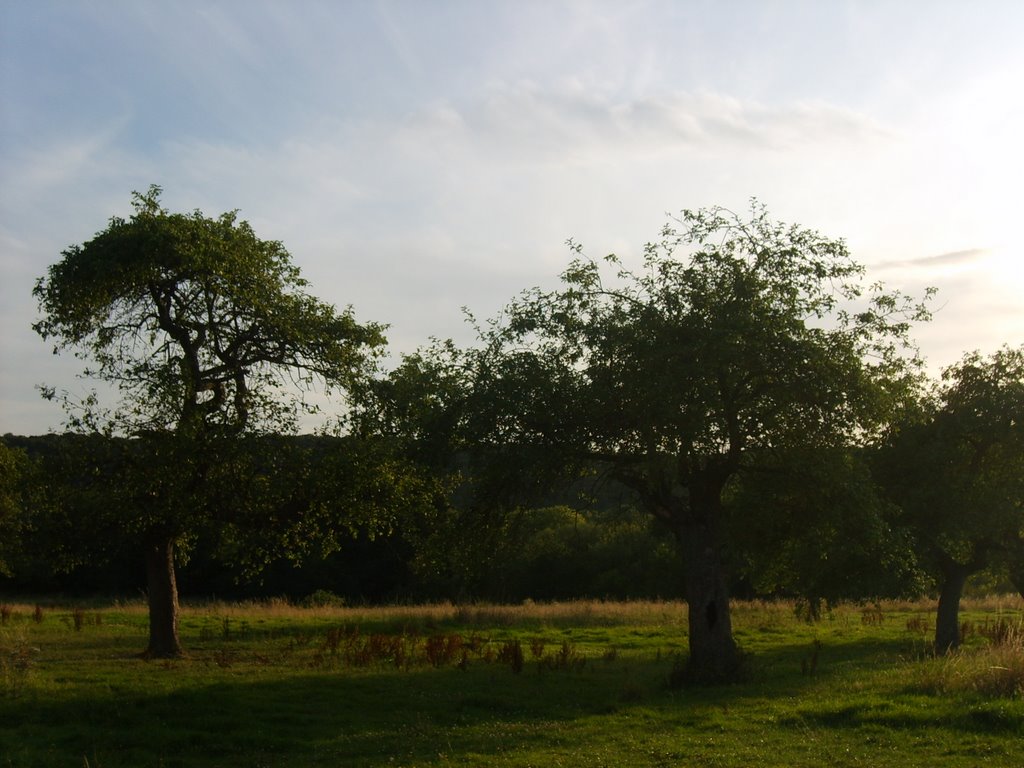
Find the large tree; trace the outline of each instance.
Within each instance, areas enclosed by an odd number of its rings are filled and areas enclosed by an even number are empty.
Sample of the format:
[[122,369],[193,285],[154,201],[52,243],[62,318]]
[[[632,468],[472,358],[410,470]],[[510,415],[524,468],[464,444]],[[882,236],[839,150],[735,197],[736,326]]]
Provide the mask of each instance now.
[[695,678],[718,679],[732,675],[740,659],[732,633],[727,573],[729,544],[725,490],[748,464],[781,449],[830,449],[860,443],[884,421],[917,373],[908,333],[911,323],[928,316],[923,304],[864,281],[864,269],[852,260],[844,243],[803,228],[776,223],[756,201],[745,218],[720,208],[684,212],[669,223],[634,268],[613,255],[601,263],[586,257],[578,243],[559,290],[528,290],[506,308],[500,319],[482,328],[483,345],[468,359],[472,384],[460,405],[477,444],[535,451],[545,472],[560,463],[578,467],[598,461],[612,478],[633,490],[647,511],[672,529],[681,544],[685,564],[691,672]]
[[900,505],[904,522],[914,532],[921,561],[927,565],[939,588],[935,641],[936,652],[944,653],[960,645],[959,606],[964,587],[970,575],[997,564],[1009,564],[1012,572],[1019,571],[1024,544],[1024,347],[1004,347],[988,357],[974,351],[943,371],[940,383],[889,437],[878,454],[877,473],[893,499]]
[[[88,242],[68,248],[34,287],[42,318],[32,326],[43,338],[55,341],[54,353],[70,348],[89,363],[84,375],[113,386],[118,400],[107,408],[95,394],[79,400],[62,395],[71,428],[128,437],[115,480],[126,523],[144,548],[150,612],[149,656],[179,655],[175,547],[213,520],[235,521],[246,516],[250,503],[263,508],[276,494],[254,492],[288,457],[272,450],[253,459],[254,435],[295,430],[302,413],[311,408],[304,395],[318,385],[329,391],[354,387],[368,373],[376,350],[384,345],[381,325],[357,323],[350,309],[342,312],[306,293],[306,284],[281,242],[261,240],[233,211],[211,219],[200,213],[174,214],[161,207],[159,187],[133,197],[134,214],[128,219],[115,218]],[[289,520],[299,521],[320,508],[318,499],[282,499]]]

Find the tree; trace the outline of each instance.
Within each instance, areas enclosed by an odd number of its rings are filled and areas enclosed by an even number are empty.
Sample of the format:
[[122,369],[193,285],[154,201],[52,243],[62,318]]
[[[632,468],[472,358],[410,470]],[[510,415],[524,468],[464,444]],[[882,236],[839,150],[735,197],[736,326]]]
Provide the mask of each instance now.
[[24,457],[21,491],[21,524],[10,569],[16,582],[45,585],[64,574],[75,573],[80,576],[97,563],[121,560],[137,551],[137,541],[132,545],[125,515],[115,511],[121,506],[121,479],[124,474],[126,441],[112,439],[103,435],[66,433],[26,437],[7,435],[4,442]]
[[24,521],[23,509],[27,492],[27,478],[31,470],[28,459],[22,451],[8,445],[5,440],[0,440],[0,576],[10,576],[10,562],[19,548],[20,536]]
[[833,448],[860,443],[883,423],[916,375],[916,357],[907,338],[911,322],[928,317],[924,305],[878,285],[864,286],[864,269],[852,260],[844,243],[802,228],[773,222],[756,201],[747,219],[720,208],[684,212],[663,229],[660,241],[648,245],[636,271],[614,255],[606,258],[607,269],[584,255],[580,245],[570,242],[575,257],[563,274],[561,290],[528,290],[506,308],[501,319],[481,329],[482,345],[472,360],[472,390],[463,419],[480,444],[530,447],[544,455],[548,466],[600,461],[614,479],[634,490],[645,510],[669,527],[682,545],[689,616],[690,670],[695,679],[722,679],[734,673],[740,658],[732,634],[727,576],[728,534],[725,490],[738,473],[762,456],[787,448]]
[[356,393],[348,424],[361,438],[386,440],[396,452],[418,468],[426,485],[434,488],[433,503],[418,505],[415,516],[405,521],[402,534],[413,550],[412,570],[423,578],[429,594],[455,596],[464,599],[502,599],[505,566],[527,542],[539,509],[579,502],[582,488],[567,486],[568,464],[564,457],[553,463],[548,452],[526,444],[511,444],[498,438],[494,427],[500,400],[476,385],[481,350],[458,348],[452,341],[434,341],[427,348],[404,356],[400,364],[385,376],[371,380]]
[[[119,501],[145,551],[150,617],[149,656],[160,657],[179,655],[174,549],[212,520],[237,519],[247,503],[263,503],[251,489],[281,457],[251,460],[254,435],[296,430],[301,412],[312,410],[302,396],[319,383],[328,391],[353,388],[370,370],[375,350],[384,345],[381,325],[357,323],[350,309],[340,312],[306,293],[306,284],[282,243],[262,240],[233,211],[211,219],[198,212],[177,215],[159,207],[160,187],[153,186],[144,194],[133,194],[133,215],[127,220],[115,217],[91,241],[68,248],[33,288],[42,317],[33,327],[45,339],[54,339],[54,353],[70,348],[90,363],[84,375],[112,385],[120,399],[107,409],[95,393],[80,401],[61,395],[72,429],[129,437],[118,485]],[[306,509],[291,509],[293,521],[319,509],[317,500],[305,499]],[[53,389],[44,389],[45,397],[58,397]]]
[[936,652],[946,653],[960,644],[959,604],[968,577],[1001,561],[1009,561],[1012,570],[1024,550],[1024,366],[1024,347],[1004,347],[987,358],[974,351],[943,371],[941,382],[890,436],[879,452],[876,471],[891,497],[901,508],[904,521],[914,534],[920,556],[939,586],[935,641]]

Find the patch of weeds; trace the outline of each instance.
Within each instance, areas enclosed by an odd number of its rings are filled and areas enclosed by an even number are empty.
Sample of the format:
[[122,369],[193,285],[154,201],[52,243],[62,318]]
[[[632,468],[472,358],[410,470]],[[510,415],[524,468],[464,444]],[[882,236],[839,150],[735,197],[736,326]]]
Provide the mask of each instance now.
[[427,662],[436,668],[452,662],[461,653],[464,644],[461,635],[453,633],[448,635],[438,634],[429,636],[424,643],[424,654]]
[[865,626],[882,626],[885,620],[885,615],[881,606],[878,602],[861,610],[861,624]]
[[410,655],[406,637],[402,635],[389,635],[376,633],[365,637],[361,647],[353,644],[347,652],[347,660],[352,654],[357,661],[365,665],[372,663],[389,663],[398,669],[407,665]]
[[565,670],[574,669],[578,671],[583,669],[586,663],[586,657],[579,653],[574,646],[568,640],[564,640],[557,651],[540,659],[542,669],[543,668],[554,670]]
[[[227,643],[233,640],[246,640],[252,637],[252,628],[247,621],[243,620],[236,625],[232,626],[230,616],[223,616],[220,621],[220,639]],[[212,639],[212,633],[207,633],[205,628],[200,630],[200,638]]]
[[808,623],[814,623],[821,619],[822,600],[815,598],[803,598],[797,600],[794,605],[794,615],[799,619]]
[[497,659],[500,663],[504,663],[508,664],[513,672],[517,674],[522,672],[524,664],[524,657],[521,642],[516,638],[504,642],[497,655]]
[[535,637],[530,640],[530,648],[531,656],[535,659],[539,659],[543,657],[545,649],[545,644],[542,638]]
[[817,672],[820,654],[823,645],[819,639],[815,639],[809,651],[801,660],[801,673],[806,676],[814,676]]
[[972,625],[972,631],[978,635],[987,639],[993,646],[1024,646],[1024,620],[1019,620],[1015,623],[1009,621],[1004,617],[1000,616],[993,619],[987,617],[982,621]]
[[0,636],[0,692],[6,697],[17,698],[23,693],[28,682],[37,656],[40,652],[39,648],[32,647],[23,633],[5,633]]
[[906,628],[908,632],[920,635],[930,635],[932,631],[932,625],[927,617],[919,616],[910,617],[906,622]]

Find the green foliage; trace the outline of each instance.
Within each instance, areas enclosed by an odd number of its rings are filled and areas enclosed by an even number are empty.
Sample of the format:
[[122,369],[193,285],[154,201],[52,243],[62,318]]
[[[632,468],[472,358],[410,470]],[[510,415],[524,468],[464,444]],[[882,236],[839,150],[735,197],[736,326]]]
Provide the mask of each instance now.
[[506,601],[571,599],[588,597],[618,599],[680,596],[683,587],[676,543],[665,529],[653,526],[648,516],[632,508],[617,510],[574,509],[564,505],[542,508],[520,508],[506,514],[483,515],[480,511],[449,507],[446,519],[433,518],[434,525],[415,544],[412,564],[415,586],[427,597],[456,595],[462,598]]
[[996,562],[1019,559],[1024,531],[1024,348],[1004,348],[987,357],[975,351],[944,371],[941,382],[908,416],[879,451],[876,472],[891,497],[899,504],[904,523],[912,528],[920,554],[935,576],[957,566],[972,574]]
[[[43,317],[32,326],[43,338],[55,340],[54,353],[70,348],[90,363],[84,374],[113,386],[121,398],[112,408],[104,408],[95,393],[82,401],[61,395],[71,429],[128,438],[117,445],[120,461],[103,479],[109,491],[108,502],[145,553],[151,614],[150,654],[178,656],[174,554],[214,522],[225,535],[245,530],[263,545],[245,552],[243,566],[255,571],[267,562],[267,551],[300,557],[308,548],[308,540],[318,537],[335,547],[336,534],[325,518],[338,508],[313,490],[296,495],[295,479],[309,479],[291,451],[276,452],[258,435],[295,431],[300,414],[313,410],[303,396],[319,383],[326,391],[354,389],[369,373],[384,339],[380,325],[358,325],[349,309],[341,313],[304,292],[306,285],[281,243],[262,240],[232,212],[210,219],[201,213],[173,214],[159,206],[160,189],[154,186],[145,194],[135,193],[131,219],[114,218],[91,241],[68,248],[33,289]],[[44,389],[44,396],[57,397],[53,389]]]
[[0,439],[0,575],[10,575],[9,559],[17,552],[21,530],[24,525],[24,516],[23,507],[25,502],[26,476],[29,470],[27,457],[20,451],[8,446],[5,440]]
[[822,606],[841,601],[921,593],[924,585],[908,531],[897,527],[897,509],[882,498],[861,452],[839,449],[796,449],[773,452],[759,460],[755,468],[739,475],[727,498],[735,569],[754,589],[757,595],[799,596],[810,618],[818,618]]
[[801,228],[772,222],[763,207],[754,203],[749,220],[720,209],[687,212],[664,228],[660,241],[646,246],[642,265],[633,272],[615,255],[605,258],[610,274],[573,244],[576,257],[562,276],[565,288],[557,292],[529,291],[506,310],[507,323],[484,333],[490,347],[479,367],[504,418],[494,417],[501,437],[580,449],[640,466],[634,474],[651,475],[662,456],[676,457],[687,467],[718,461],[735,462],[742,452],[783,446],[842,445],[886,421],[894,400],[917,371],[901,353],[912,349],[908,337],[910,322],[927,318],[926,308],[898,293],[863,284],[863,269],[851,259],[844,243]]
[[942,654],[961,643],[958,615],[960,599],[968,577],[996,564],[1007,566],[1011,574],[1019,574],[1024,560],[1024,348],[1003,348],[987,358],[977,352],[966,354],[962,360],[944,371],[941,383],[906,416],[879,451],[877,475],[901,510],[902,524],[913,532],[919,555],[940,588],[935,640],[936,650]]
[[504,599],[553,600],[592,597],[618,599],[680,596],[682,589],[682,576],[676,543],[666,530],[654,527],[646,514],[633,509],[600,512],[556,507],[530,512],[528,530],[520,546],[507,558],[499,572]]
[[128,220],[115,218],[89,242],[68,248],[33,289],[43,316],[33,327],[45,339],[54,339],[54,353],[70,347],[90,363],[85,375],[110,383],[122,393],[120,405],[106,412],[95,399],[77,403],[64,396],[72,427],[138,434],[147,431],[191,432],[214,429],[238,432],[253,428],[291,428],[305,403],[286,394],[296,384],[306,390],[318,380],[328,387],[351,386],[367,369],[370,352],[384,343],[380,325],[356,323],[350,310],[341,313],[304,292],[306,285],[281,243],[262,240],[232,212],[210,219],[200,213],[172,214],[159,206],[160,188],[153,186],[146,194],[134,194],[134,215]]
[[[299,493],[299,480],[311,480],[302,448],[278,451],[273,438],[239,440],[239,436],[291,431],[305,407],[300,394],[319,380],[326,388],[354,388],[368,374],[375,350],[384,343],[379,325],[357,325],[350,311],[340,313],[305,293],[306,284],[281,243],[261,240],[231,212],[211,220],[200,213],[172,214],[160,207],[158,186],[134,196],[134,215],[128,220],[115,218],[89,242],[67,249],[34,288],[43,316],[33,327],[46,339],[55,339],[55,352],[69,347],[93,364],[85,373],[116,386],[123,398],[112,410],[104,410],[95,398],[76,403],[65,397],[70,427],[132,438],[117,444],[115,466],[93,472],[103,480],[90,488],[109,494],[105,504],[121,517],[122,528],[142,538],[172,539],[184,543],[211,519],[232,527],[264,525],[276,514],[289,520],[290,551],[299,552],[307,539],[331,534],[322,514],[324,500]],[[353,470],[351,462],[331,471]]]
[[[498,320],[479,328],[481,348],[458,352],[445,349],[440,370],[430,357],[430,371],[455,372],[457,398],[436,397],[433,404],[451,402],[449,431],[463,436],[495,470],[476,473],[521,491],[547,483],[573,481],[596,468],[633,491],[645,510],[671,528],[683,546],[690,611],[691,662],[718,679],[735,667],[737,655],[729,627],[725,553],[730,547],[724,492],[737,473],[786,450],[837,450],[860,444],[879,432],[906,400],[920,376],[919,361],[908,334],[912,323],[929,317],[925,304],[864,281],[864,269],[852,260],[844,243],[803,228],[776,223],[756,201],[745,218],[720,208],[684,212],[666,226],[635,268],[613,254],[599,262],[586,257],[581,246],[570,241],[573,257],[556,291],[528,290],[509,305]],[[747,508],[756,515],[786,515],[786,508]]]

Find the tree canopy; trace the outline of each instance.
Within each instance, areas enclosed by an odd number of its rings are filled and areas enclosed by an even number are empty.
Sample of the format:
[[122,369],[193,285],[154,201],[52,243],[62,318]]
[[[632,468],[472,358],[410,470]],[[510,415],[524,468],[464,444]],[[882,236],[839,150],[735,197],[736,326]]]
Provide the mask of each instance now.
[[940,586],[940,597],[936,627],[936,649],[941,653],[959,645],[959,602],[966,580],[972,574],[999,562],[1019,568],[1024,543],[1024,347],[1005,347],[986,357],[976,350],[944,370],[939,384],[923,397],[917,408],[909,411],[879,452],[877,473],[891,497],[899,504],[904,522],[913,532],[920,557]]
[[84,375],[111,383],[124,395],[117,409],[99,411],[97,402],[72,403],[72,426],[102,427],[134,434],[144,431],[204,432],[292,428],[303,403],[288,394],[319,381],[328,388],[349,386],[368,371],[373,351],[384,345],[383,326],[357,323],[350,309],[340,312],[305,292],[307,284],[281,243],[262,240],[232,211],[210,219],[198,211],[188,214],[171,213],[159,206],[160,187],[133,196],[134,215],[130,219],[112,218],[106,228],[85,244],[69,247],[34,287],[42,318],[32,326],[44,339],[53,339],[55,353],[70,347],[90,363]]
[[[86,244],[71,246],[35,285],[41,318],[32,327],[59,352],[69,348],[88,363],[84,375],[113,386],[120,399],[109,408],[94,394],[81,401],[61,395],[71,428],[129,437],[117,464],[117,502],[128,528],[136,533],[146,553],[150,604],[150,655],[179,654],[174,550],[211,520],[233,524],[256,517],[265,526],[274,518],[313,531],[310,522],[325,510],[321,497],[274,494],[268,486],[287,457],[266,443],[241,438],[294,430],[302,413],[315,408],[303,398],[317,383],[329,392],[347,391],[368,375],[384,339],[382,325],[357,323],[350,308],[342,312],[306,293],[306,283],[281,242],[261,240],[233,211],[210,219],[200,212],[173,214],[159,206],[159,186],[133,196],[134,213],[129,219],[115,218]],[[268,504],[277,501],[279,514],[269,515]],[[261,447],[271,449],[255,459]]]
[[699,677],[729,675],[738,658],[732,637],[726,581],[726,519],[723,492],[734,477],[758,458],[786,448],[830,448],[857,444],[884,425],[918,376],[917,357],[908,335],[912,323],[928,318],[924,303],[865,281],[865,271],[850,256],[844,243],[798,226],[774,222],[756,201],[747,218],[720,208],[684,212],[667,225],[634,269],[614,254],[601,262],[588,258],[579,244],[570,242],[574,258],[563,273],[560,290],[528,290],[506,308],[499,320],[481,329],[482,345],[471,358],[473,383],[464,423],[474,425],[482,443],[530,446],[544,453],[548,465],[581,459],[602,461],[614,478],[632,489],[650,513],[670,527],[681,541],[686,565],[692,671]]

